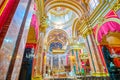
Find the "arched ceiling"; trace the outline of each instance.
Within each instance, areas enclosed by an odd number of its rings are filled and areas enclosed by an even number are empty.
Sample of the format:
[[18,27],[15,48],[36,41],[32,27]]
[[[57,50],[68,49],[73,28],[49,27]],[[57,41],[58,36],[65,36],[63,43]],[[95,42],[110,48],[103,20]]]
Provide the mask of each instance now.
[[79,18],[80,17],[84,14],[85,15],[84,13],[87,12],[85,8],[80,5],[82,5],[82,1],[72,0],[46,0],[45,5],[45,13],[46,13],[48,17],[48,21],[49,27],[52,27],[56,29],[66,29],[68,27],[72,27],[73,21],[74,23],[75,18]]
[[69,40],[68,42],[68,37],[67,33],[63,30],[59,29],[53,29],[55,30],[51,30],[48,35],[47,38],[47,44],[49,48],[51,44],[51,43],[60,44],[63,46],[66,46],[64,45],[68,44]]
[[[77,0],[47,0],[45,3],[45,11],[46,13],[50,11],[52,9],[56,7],[64,7],[69,9],[73,11],[80,17],[86,12],[87,12],[86,9],[87,11],[86,7],[82,7],[85,6],[87,6],[87,3],[83,1],[83,0],[78,2]],[[86,1],[87,0],[85,0],[85,1]]]
[[[68,41],[68,35],[65,33],[67,32],[69,35],[72,35],[68,33],[71,32],[73,32],[72,34],[76,35],[75,31],[77,30],[75,29],[80,26],[78,26],[78,25],[80,25],[81,20],[83,20],[90,15],[91,10],[94,10],[97,5],[98,5],[99,1],[100,0],[45,0],[44,10],[46,15],[48,19],[48,25],[49,25],[47,29],[46,28],[47,35],[46,33],[47,38],[48,39],[44,42],[47,43],[47,46],[50,46],[53,42],[55,46],[57,44],[59,43],[63,45],[62,46],[66,44]],[[78,27],[76,27],[76,24],[77,26]],[[69,32],[68,32],[66,31],[69,31]]]
[[64,28],[72,25],[76,17],[77,18],[80,20],[83,20],[91,14],[91,13],[96,7],[99,3],[101,1],[97,0],[45,0],[45,6],[44,10],[45,8],[45,13],[47,14],[49,22],[48,21],[49,25],[50,26],[54,27],[53,26],[57,29],[62,29]]
[[51,27],[53,27],[57,29],[64,29],[71,26],[73,24],[75,17],[76,19],[76,14],[74,12],[67,8],[63,7],[58,7],[51,9],[47,14],[50,28]]

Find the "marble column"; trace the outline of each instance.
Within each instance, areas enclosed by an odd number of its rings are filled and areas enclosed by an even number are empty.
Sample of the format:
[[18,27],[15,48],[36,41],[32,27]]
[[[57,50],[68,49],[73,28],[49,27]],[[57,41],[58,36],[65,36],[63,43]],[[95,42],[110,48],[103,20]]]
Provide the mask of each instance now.
[[58,63],[59,67],[59,71],[60,70],[61,64],[60,56],[58,56],[59,64]]
[[[14,3],[13,1],[13,0],[8,0],[10,3],[10,1],[12,2],[16,5],[11,6],[13,7],[13,10],[15,6],[16,8],[14,15],[11,20],[10,25],[7,27],[9,27],[5,36],[2,44],[0,48],[0,80],[18,80],[21,67],[22,60],[25,46],[27,39],[27,35],[29,30],[30,24],[30,22],[32,15],[31,13],[33,12],[31,8],[30,10],[31,1],[26,0],[26,4],[24,1],[25,0],[14,0]],[[13,12],[12,9],[11,12]],[[24,23],[28,22],[27,23],[27,24]],[[22,5],[25,4],[24,6]],[[22,16],[21,14],[22,11]],[[29,14],[29,18],[28,16]]]
[[74,53],[76,63],[75,67],[76,65],[76,72],[78,72],[78,62],[76,50],[75,48]]
[[80,72],[80,63],[79,54],[79,50],[76,50],[76,54],[78,66],[78,72]]
[[96,70],[93,58],[92,54],[89,43],[87,38],[85,38],[85,44],[87,48],[88,52],[88,56],[90,64],[91,72],[94,73],[96,72]]
[[96,73],[99,73],[104,72],[102,61],[101,61],[98,49],[96,46],[96,42],[93,40],[95,40],[92,35],[92,33],[88,35],[87,38],[89,45],[89,49],[90,47],[91,54],[94,60],[93,60],[96,71]]
[[70,59],[71,71],[73,70],[72,58],[72,54],[70,50],[70,56],[69,57]]
[[78,54],[79,64],[79,70],[80,68],[79,72],[80,72],[82,68],[81,64],[81,60],[80,57],[81,51],[80,50],[82,49],[78,50],[77,49]]
[[46,53],[44,56],[43,63],[44,65],[43,70],[44,68],[43,73],[44,78],[46,75],[46,60],[47,62]]
[[43,49],[43,45],[44,33],[41,32],[39,35],[39,44],[38,57],[37,61],[38,65],[37,63],[38,71],[37,69],[38,75],[42,75],[43,73],[44,63],[44,59],[45,53]]
[[92,32],[91,36],[93,40],[96,51],[98,54],[97,55],[99,59],[98,62],[99,60],[100,66],[99,64],[100,70],[101,72],[105,72],[104,69],[105,68],[106,68],[104,57],[103,58],[102,51],[101,53],[99,49],[99,45],[97,45],[97,44],[94,37],[93,33]]
[[52,70],[53,64],[53,57],[51,55],[51,64],[50,62],[51,66],[51,70]]
[[[76,73],[76,66],[74,62],[73,65],[74,73]],[[72,48],[72,56],[76,56],[74,54],[74,50]]]

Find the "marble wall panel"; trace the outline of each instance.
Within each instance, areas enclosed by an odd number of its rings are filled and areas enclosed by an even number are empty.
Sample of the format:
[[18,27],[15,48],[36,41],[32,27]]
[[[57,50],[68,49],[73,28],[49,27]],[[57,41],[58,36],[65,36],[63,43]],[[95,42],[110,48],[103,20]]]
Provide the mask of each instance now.
[[[5,37],[2,45],[0,49],[0,80],[5,80],[6,78],[7,73],[10,63],[13,53],[14,49],[15,49],[15,45],[18,35],[22,22],[25,14],[26,6],[27,8],[27,2],[30,0],[20,0],[20,1],[14,15],[9,27],[9,28]],[[22,43],[20,44],[22,44],[26,43],[24,42]],[[29,24],[28,22],[27,24]]]
[[[24,30],[22,36],[19,47],[16,60],[15,63],[15,65],[13,71],[11,80],[18,80],[21,67],[22,61],[23,56],[26,43],[27,39],[27,37],[29,29],[32,16],[33,12],[33,4],[34,4],[32,1],[31,7],[30,7],[28,15],[26,21]],[[23,1],[24,1],[25,0],[23,0]],[[15,74],[16,74],[16,75],[15,76]]]

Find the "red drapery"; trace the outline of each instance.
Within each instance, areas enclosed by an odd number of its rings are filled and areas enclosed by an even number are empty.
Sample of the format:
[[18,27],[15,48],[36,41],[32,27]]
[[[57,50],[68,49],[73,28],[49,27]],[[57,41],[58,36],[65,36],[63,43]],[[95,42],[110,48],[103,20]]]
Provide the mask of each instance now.
[[15,0],[9,0],[4,10],[0,16],[0,33],[2,28],[2,27],[6,21],[9,15],[12,8],[14,4]]
[[112,21],[111,21],[104,23],[100,28],[98,32],[98,38],[97,36],[98,42],[102,42],[101,41],[104,35],[106,35],[110,32],[120,32],[120,24],[116,22]]

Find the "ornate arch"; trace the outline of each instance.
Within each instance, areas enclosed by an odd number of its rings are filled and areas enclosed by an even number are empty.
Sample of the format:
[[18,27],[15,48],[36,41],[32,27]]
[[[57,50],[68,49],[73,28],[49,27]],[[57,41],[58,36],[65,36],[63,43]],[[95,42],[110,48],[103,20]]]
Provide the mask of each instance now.
[[79,19],[77,17],[74,21],[73,25],[72,26],[72,36],[74,36],[75,38],[76,34],[76,29],[78,25],[79,21]]
[[103,21],[101,25],[100,23],[96,30],[95,38],[97,43],[99,44],[98,37],[98,33],[103,24],[108,23],[106,22],[112,21],[117,23],[120,24],[120,20],[117,18],[107,18],[109,19],[105,19],[105,21]]
[[[80,18],[82,13],[83,15],[85,13],[85,9],[75,0],[47,0],[45,3],[45,11],[46,13],[53,8],[58,7],[65,7],[71,10],[76,13]],[[81,14],[80,15],[80,13],[81,13]]]
[[69,40],[68,35],[64,30],[60,29],[55,29],[51,30],[48,34],[46,38],[47,40],[46,41],[48,48],[49,46],[52,42],[60,42],[63,46],[67,43],[69,43]]

